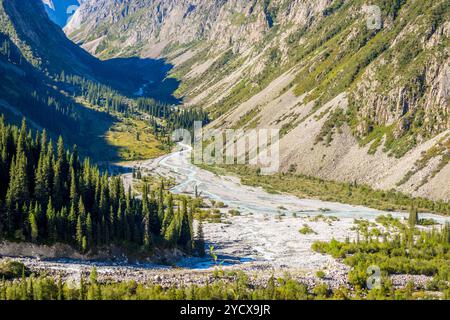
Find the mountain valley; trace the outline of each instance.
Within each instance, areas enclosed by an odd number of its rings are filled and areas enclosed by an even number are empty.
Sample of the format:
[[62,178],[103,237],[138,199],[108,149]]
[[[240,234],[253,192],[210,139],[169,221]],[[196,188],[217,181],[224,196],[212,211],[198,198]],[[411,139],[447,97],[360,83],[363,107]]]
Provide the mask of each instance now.
[[[394,189],[417,196],[447,200],[450,196],[446,181],[450,181],[449,148],[449,10],[447,1],[438,1],[430,5],[421,1],[373,2],[381,8],[383,26],[379,29],[368,29],[367,22],[371,16],[363,1],[242,1],[238,0],[218,2],[204,1],[103,1],[84,2],[64,30],[69,37],[97,56],[103,58],[122,56],[163,57],[175,66],[171,74],[182,82],[177,92],[187,106],[200,106],[211,113],[214,120],[211,126],[217,128],[260,128],[275,127],[281,130],[281,159],[283,170],[330,180],[368,184],[377,189]],[[112,27],[105,28],[112,21]]]
[[[0,301],[7,300],[201,300],[243,300],[450,300],[450,2],[446,0],[41,0],[0,0]],[[166,308],[169,316],[178,312],[177,308]],[[263,166],[270,159],[273,172]]]

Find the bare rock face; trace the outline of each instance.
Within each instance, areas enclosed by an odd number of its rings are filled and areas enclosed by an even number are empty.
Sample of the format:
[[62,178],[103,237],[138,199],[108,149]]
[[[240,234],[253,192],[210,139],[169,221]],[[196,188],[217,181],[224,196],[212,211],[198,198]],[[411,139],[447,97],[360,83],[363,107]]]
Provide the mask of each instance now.
[[[162,0],[137,0],[133,1],[87,0],[79,9],[65,29],[66,33],[74,40],[85,44],[100,39],[119,52],[127,52],[127,48],[123,48],[123,43],[138,50],[143,54],[156,55],[161,54],[162,49],[168,45],[183,44],[202,40],[212,42],[216,51],[232,47],[235,52],[242,52],[251,47],[262,40],[265,34],[278,24],[294,23],[301,25],[306,23],[312,19],[313,15],[319,13],[331,0],[323,0],[315,2],[273,0],[269,1],[254,1],[232,0],[227,1],[185,0],[166,1]],[[94,50],[98,55],[102,50]],[[153,46],[160,49],[152,51]],[[116,40],[120,38],[122,42]]]

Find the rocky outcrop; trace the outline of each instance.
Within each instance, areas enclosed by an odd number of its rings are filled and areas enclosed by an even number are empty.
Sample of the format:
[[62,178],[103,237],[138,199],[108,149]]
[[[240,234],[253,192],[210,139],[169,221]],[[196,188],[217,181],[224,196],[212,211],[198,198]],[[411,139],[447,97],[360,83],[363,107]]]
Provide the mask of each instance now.
[[265,35],[278,26],[296,25],[303,26],[308,24],[322,14],[323,11],[333,0],[308,1],[260,0],[244,1],[240,0],[216,1],[194,0],[178,0],[174,1],[154,0],[115,1],[107,0],[87,0],[76,13],[65,29],[66,33],[74,40],[81,43],[87,48],[92,41],[101,41],[103,45],[90,52],[97,54],[111,54],[101,49],[107,48],[116,55],[135,53],[147,54],[151,56],[160,55],[167,46],[177,46],[200,41],[207,41],[212,44],[216,52],[224,49],[233,48],[234,52],[243,52],[263,40]]

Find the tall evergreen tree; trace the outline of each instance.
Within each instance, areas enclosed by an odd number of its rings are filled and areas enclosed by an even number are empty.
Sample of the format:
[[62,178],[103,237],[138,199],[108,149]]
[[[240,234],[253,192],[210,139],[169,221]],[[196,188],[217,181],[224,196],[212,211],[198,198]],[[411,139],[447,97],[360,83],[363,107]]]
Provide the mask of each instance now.
[[413,205],[412,205],[409,212],[409,220],[408,218],[409,225],[412,229],[413,228],[417,225],[419,221],[419,217],[417,208]]
[[39,229],[38,224],[37,211],[36,213],[37,206],[30,212],[29,219],[31,234],[31,241],[35,243],[37,242],[39,235]]
[[192,238],[191,237],[192,233],[190,227],[189,217],[188,212],[188,207],[186,198],[183,198],[182,203],[182,208],[180,220],[181,221],[179,238],[178,239],[178,245],[183,246],[189,251],[190,251],[191,247],[191,242]]
[[53,206],[52,199],[50,198],[48,202],[46,213],[47,227],[47,231],[48,239],[52,242],[56,240],[56,223],[55,210]]
[[198,224],[197,234],[196,237],[195,246],[197,254],[201,257],[204,257],[206,253],[205,252],[205,241],[204,236],[203,225],[202,221],[199,221]]
[[162,227],[162,233],[165,234],[169,226],[174,219],[175,219],[174,210],[173,196],[170,194],[169,193],[168,199],[167,208],[164,215]]
[[81,216],[78,216],[76,228],[76,241],[79,248],[81,251],[83,248],[83,239],[85,238],[84,233],[84,229],[82,221]]

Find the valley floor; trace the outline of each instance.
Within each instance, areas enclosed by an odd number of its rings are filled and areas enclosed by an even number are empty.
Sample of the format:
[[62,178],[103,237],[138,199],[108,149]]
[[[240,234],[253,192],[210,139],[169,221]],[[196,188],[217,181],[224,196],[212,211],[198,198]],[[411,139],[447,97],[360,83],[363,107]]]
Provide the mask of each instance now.
[[[286,194],[271,194],[258,187],[244,186],[236,177],[223,177],[197,167],[190,163],[190,149],[184,145],[182,150],[156,159],[128,164],[131,168],[138,169],[144,175],[154,175],[173,179],[175,183],[171,191],[176,194],[187,194],[192,196],[196,187],[199,195],[207,201],[224,203],[220,209],[222,217],[219,223],[204,223],[205,238],[207,247],[213,247],[212,252],[218,257],[216,262],[208,255],[204,258],[185,258],[170,267],[151,264],[136,264],[101,262],[84,262],[72,260],[54,260],[48,261],[26,258],[19,259],[32,270],[56,276],[60,274],[67,280],[79,278],[82,273],[88,273],[95,266],[98,270],[100,281],[126,281],[133,280],[137,282],[158,284],[164,287],[195,284],[202,285],[214,280],[218,273],[232,282],[236,271],[243,271],[258,285],[264,285],[272,275],[282,277],[287,274],[311,287],[318,283],[326,282],[332,289],[347,284],[348,267],[329,256],[314,252],[311,247],[314,242],[321,241],[356,239],[355,219],[365,219],[375,224],[375,218],[388,213],[369,208],[315,200],[302,199]],[[432,277],[397,275],[392,278],[394,285],[403,286],[412,280],[417,286],[423,287]],[[126,187],[135,186],[137,180],[129,173],[122,176]],[[450,217],[423,214],[422,218],[432,218],[441,224],[450,221]],[[390,213],[395,217],[406,219],[408,215],[400,213]],[[316,271],[323,271],[324,277],[319,278]]]
[[[276,268],[266,263],[248,263],[232,266],[223,266],[205,269],[176,268],[150,264],[131,265],[124,263],[96,262],[81,262],[73,260],[61,260],[47,261],[31,258],[16,258],[11,259],[22,263],[33,273],[50,276],[55,279],[60,279],[65,283],[71,283],[77,287],[82,276],[86,280],[95,266],[99,283],[124,283],[132,281],[144,285],[158,285],[165,289],[173,287],[188,287],[192,285],[203,286],[213,283],[218,280],[228,283],[234,283],[240,274],[245,274],[251,286],[266,287],[271,278],[278,279],[291,279],[303,284],[312,289],[321,284],[325,284],[331,289],[337,289],[342,287],[353,288],[348,282],[347,277],[349,267],[336,261],[331,261],[326,265],[324,277],[319,278],[314,271],[307,272],[295,269]],[[394,275],[390,277],[395,288],[403,288],[412,281],[417,289],[424,289],[432,278],[420,275]]]
[[[335,263],[333,258],[315,252],[310,248],[314,242],[335,240],[356,239],[354,219],[365,219],[373,223],[377,217],[389,213],[364,207],[309,199],[302,199],[286,194],[270,194],[261,188],[242,185],[237,177],[220,176],[190,164],[190,148],[184,145],[182,150],[154,160],[134,163],[134,168],[148,175],[156,175],[172,178],[176,183],[171,192],[194,196],[195,188],[201,197],[224,204],[221,210],[222,218],[220,223],[208,223],[204,225],[205,236],[208,245],[213,247],[223,264],[228,265],[238,264],[265,265],[276,270],[299,270],[306,272],[325,270]],[[208,268],[208,262],[188,259],[179,265],[190,268]],[[421,214],[421,218],[432,218],[441,224],[450,221],[450,217],[446,217],[427,214]],[[124,180],[126,185],[133,185],[132,174],[126,174]],[[392,216],[407,220],[407,214],[393,212]],[[312,230],[308,233],[302,235],[299,231],[306,226]]]

